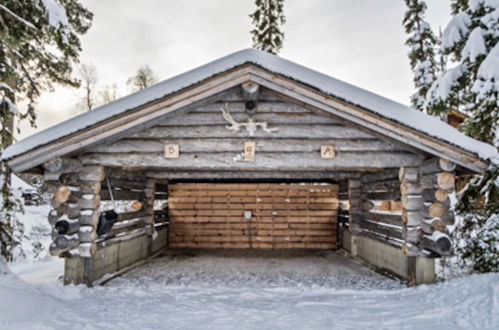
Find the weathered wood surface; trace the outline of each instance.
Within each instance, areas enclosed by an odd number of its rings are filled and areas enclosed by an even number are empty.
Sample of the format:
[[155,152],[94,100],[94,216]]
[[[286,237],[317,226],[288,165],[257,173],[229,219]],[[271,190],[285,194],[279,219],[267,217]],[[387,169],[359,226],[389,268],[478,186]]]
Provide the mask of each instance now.
[[151,178],[172,180],[177,179],[194,179],[198,180],[209,179],[237,179],[244,180],[248,179],[269,180],[274,180],[277,178],[281,180],[294,180],[309,181],[324,180],[341,180],[360,177],[361,172],[327,171],[317,171],[313,172],[309,171],[280,171],[277,176],[275,172],[257,171],[252,171],[248,170],[244,171],[185,171],[179,170],[171,171],[159,170],[157,171],[150,171],[146,172],[146,176]]
[[[266,122],[270,125],[284,124],[307,125],[319,125],[323,124],[340,125],[342,124],[338,121],[332,118],[310,113],[302,112],[298,113],[292,112],[269,112],[265,113],[257,113],[252,116],[255,121],[262,122]],[[190,126],[197,125],[201,126],[222,125],[227,125],[228,123],[222,116],[221,110],[223,106],[220,106],[219,112],[192,112],[185,115],[163,120],[158,123],[158,125],[166,127],[179,126]],[[248,114],[241,112],[232,112],[231,108],[228,109],[232,117],[238,122],[245,122],[250,118]]]
[[334,248],[336,240],[336,221],[338,202],[338,186],[332,185],[235,184],[182,184],[169,186],[170,247],[230,247],[243,246],[247,248],[318,248],[323,247]]
[[351,169],[355,168],[370,169],[413,165],[418,164],[420,160],[419,156],[409,153],[369,152],[342,152],[332,159],[322,159],[318,153],[257,153],[255,162],[247,162],[243,161],[240,153],[185,154],[181,153],[179,159],[165,159],[161,153],[133,154],[126,153],[108,154],[86,154],[79,157],[84,164],[99,164],[112,167],[159,168],[165,169],[200,170],[206,169],[233,170],[241,169],[268,170],[280,169],[287,170],[334,169]]
[[191,126],[171,126],[154,127],[144,131],[133,134],[128,138],[155,138],[159,139],[170,138],[301,138],[306,139],[329,138],[362,139],[374,139],[373,135],[366,133],[355,128],[338,125],[314,125],[312,129],[309,125],[272,125],[280,130],[274,133],[267,133],[260,129],[252,136],[245,130],[241,130],[236,132],[226,129],[225,125],[197,126],[193,125]]
[[[399,174],[401,194],[401,199],[403,210],[403,225],[402,230],[403,234],[402,238],[407,246],[412,245],[418,245],[420,241],[419,232],[422,219],[420,213],[421,209],[424,207],[423,202],[423,197],[421,196],[420,177],[419,173],[420,169],[417,167],[412,167],[404,168],[406,167],[400,169]],[[416,255],[413,250],[406,250],[410,258]]]
[[377,234],[381,236],[387,236],[385,237],[391,238],[402,239],[402,232],[401,227],[396,226],[384,225],[383,223],[367,221],[361,221],[359,226],[363,229],[368,229],[368,230]]
[[[388,169],[386,170],[382,170],[371,173],[366,173],[361,177],[361,181],[364,183],[371,182],[390,181],[391,180],[398,179],[399,172],[398,169]],[[395,144],[394,147],[396,147]]]
[[421,242],[421,246],[426,249],[436,253],[442,256],[449,256],[453,254],[452,242],[448,235],[441,233],[435,233],[431,235],[423,235]]
[[81,169],[82,165],[77,159],[71,158],[60,158],[58,157],[46,162],[42,166],[46,172],[52,173],[56,172],[60,174],[73,172],[77,172]]
[[[182,153],[230,152],[240,152],[242,151],[245,140],[224,138],[217,139],[213,138],[188,138],[180,139],[174,138],[172,139],[160,139],[156,140],[146,139],[124,139],[111,144],[97,146],[88,150],[89,153],[119,153],[128,152],[135,153],[164,152],[164,144],[178,144]],[[329,144],[334,145],[336,151],[405,151],[400,147],[380,140],[370,139],[318,139],[314,140],[292,139],[254,138],[250,140],[255,142],[257,152],[320,152],[320,145]]]
[[242,95],[244,100],[247,101],[255,101],[255,103],[258,99],[259,94],[260,90],[259,85],[251,82],[249,82],[241,84]]
[[368,220],[372,222],[377,222],[385,224],[388,224],[396,226],[402,227],[402,221],[401,214],[395,213],[370,212],[366,212],[362,213],[363,220]]

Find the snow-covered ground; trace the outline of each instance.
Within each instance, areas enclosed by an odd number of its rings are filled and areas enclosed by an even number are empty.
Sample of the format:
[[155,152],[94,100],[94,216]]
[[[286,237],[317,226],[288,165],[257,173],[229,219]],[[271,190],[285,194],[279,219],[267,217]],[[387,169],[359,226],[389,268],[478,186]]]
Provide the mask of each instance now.
[[[110,282],[105,286],[91,289],[81,286],[61,286],[55,278],[45,277],[45,282],[25,273],[21,276],[32,283],[28,284],[12,276],[0,276],[0,329],[271,329],[499,329],[499,274],[475,275],[433,285],[407,289],[400,283],[377,274],[358,262],[341,253],[328,252],[314,253],[261,254],[253,252],[238,254],[215,251],[192,254],[171,253]],[[43,261],[30,269],[34,273],[63,272],[58,264]]]
[[[499,274],[474,275],[451,280],[439,284],[408,289],[400,282],[380,275],[341,252],[268,252],[256,251],[234,252],[226,251],[170,252],[148,264],[111,281],[105,286],[90,289],[83,286],[62,286],[60,278],[63,272],[63,261],[43,254],[34,255],[27,250],[26,257],[9,266],[15,275],[0,275],[0,329],[228,329],[458,329],[499,329]],[[46,207],[27,207],[24,219],[28,236],[46,231]],[[42,241],[45,247],[49,240],[46,236]]]

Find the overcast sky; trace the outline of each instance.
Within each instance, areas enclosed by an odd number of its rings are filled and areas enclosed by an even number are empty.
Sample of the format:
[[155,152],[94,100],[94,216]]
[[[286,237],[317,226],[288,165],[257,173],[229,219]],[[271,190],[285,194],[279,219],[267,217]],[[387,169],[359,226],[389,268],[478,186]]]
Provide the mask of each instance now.
[[[94,14],[94,21],[90,30],[82,39],[81,62],[94,64],[97,68],[100,87],[116,83],[121,97],[131,92],[125,82],[142,65],[148,64],[161,81],[241,49],[251,47],[251,22],[248,16],[254,9],[254,0],[128,0],[124,1],[104,0],[81,0]],[[287,21],[283,28],[285,35],[284,46],[279,55],[285,58],[405,104],[409,104],[409,98],[413,91],[412,76],[407,58],[406,37],[401,24],[405,8],[404,0],[285,0],[285,14]],[[23,125],[20,137],[24,137],[75,115],[79,90],[58,87],[54,92],[43,94],[38,103],[38,129],[33,129]],[[450,17],[449,0],[428,0],[427,18],[434,29],[444,28]]]

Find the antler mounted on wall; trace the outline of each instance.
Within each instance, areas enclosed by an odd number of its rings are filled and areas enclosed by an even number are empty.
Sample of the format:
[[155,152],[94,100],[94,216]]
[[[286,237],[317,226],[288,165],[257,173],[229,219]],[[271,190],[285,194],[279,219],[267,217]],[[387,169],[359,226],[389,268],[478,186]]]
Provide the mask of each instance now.
[[239,123],[232,117],[229,111],[228,107],[228,103],[225,103],[224,108],[223,106],[222,111],[223,117],[232,125],[226,125],[226,128],[230,130],[237,131],[244,126],[249,133],[252,137],[259,127],[267,133],[277,132],[278,128],[267,128],[267,122],[256,122],[253,118],[249,118],[247,122]]

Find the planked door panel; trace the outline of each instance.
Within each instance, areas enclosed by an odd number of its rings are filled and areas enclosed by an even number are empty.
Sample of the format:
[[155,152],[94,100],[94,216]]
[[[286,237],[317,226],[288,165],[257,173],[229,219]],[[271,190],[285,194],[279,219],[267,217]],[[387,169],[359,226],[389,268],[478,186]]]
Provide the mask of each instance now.
[[[168,186],[170,227],[169,240],[171,248],[266,248],[335,249],[337,241],[338,186],[333,184],[173,184]],[[251,218],[247,219],[244,214],[251,211]]]

